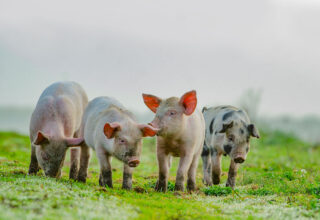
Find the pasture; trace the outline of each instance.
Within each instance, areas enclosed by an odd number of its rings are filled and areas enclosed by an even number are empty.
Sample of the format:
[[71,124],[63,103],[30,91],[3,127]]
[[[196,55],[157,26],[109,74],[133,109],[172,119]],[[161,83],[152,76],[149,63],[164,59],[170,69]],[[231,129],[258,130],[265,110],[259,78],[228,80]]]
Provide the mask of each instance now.
[[46,178],[41,170],[37,176],[28,176],[27,173],[30,160],[30,143],[28,137],[8,132],[1,132],[0,137],[0,219],[289,219],[320,218],[320,147],[310,145],[292,136],[277,132],[261,132],[262,139],[258,140],[251,140],[251,148],[247,160],[239,169],[235,191],[225,187],[229,162],[229,158],[223,157],[223,171],[222,182],[219,186],[209,187],[204,186],[202,182],[202,169],[200,161],[197,174],[197,184],[198,190],[192,193],[186,192],[174,192],[173,190],[178,158],[173,159],[173,165],[170,171],[169,188],[168,193],[155,192],[153,188],[156,182],[158,170],[155,149],[155,138],[144,139],[141,163],[135,170],[133,176],[133,187],[132,191],[121,190],[122,176],[122,164],[113,158],[113,189],[100,187],[98,183],[99,169],[95,152],[93,152],[89,168],[89,176],[86,184],[75,182],[68,179],[69,154],[67,155],[61,179]]

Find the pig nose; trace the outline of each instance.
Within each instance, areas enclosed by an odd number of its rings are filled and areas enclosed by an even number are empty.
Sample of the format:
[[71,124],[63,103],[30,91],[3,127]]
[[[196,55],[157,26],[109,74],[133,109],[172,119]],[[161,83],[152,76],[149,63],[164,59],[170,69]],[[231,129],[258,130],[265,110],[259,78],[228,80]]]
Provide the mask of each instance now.
[[158,127],[152,122],[147,124],[151,126],[154,128],[158,129]]
[[128,162],[128,165],[131,167],[137,167],[139,165],[140,161],[136,159],[134,160],[132,160]]
[[246,160],[242,157],[237,157],[234,159],[235,163],[242,163]]

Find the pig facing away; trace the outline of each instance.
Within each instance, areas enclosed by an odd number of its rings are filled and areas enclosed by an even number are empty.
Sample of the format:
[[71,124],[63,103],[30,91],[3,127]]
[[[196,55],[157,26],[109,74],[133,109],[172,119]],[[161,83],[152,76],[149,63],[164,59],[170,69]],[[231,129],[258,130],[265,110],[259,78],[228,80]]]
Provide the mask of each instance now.
[[167,191],[169,169],[171,164],[171,156],[180,157],[180,160],[176,177],[175,190],[183,191],[185,176],[188,175],[187,186],[188,190],[196,190],[196,171],[204,140],[205,132],[205,125],[203,116],[200,111],[196,110],[197,100],[196,93],[195,91],[191,91],[184,94],[181,98],[173,97],[166,99],[161,99],[152,95],[143,94],[144,102],[150,110],[156,113],[154,120],[149,124],[160,130],[157,132],[157,156],[159,168],[159,178],[156,185],[156,191]]
[[245,161],[250,148],[250,136],[258,138],[260,137],[258,130],[254,124],[251,124],[249,117],[245,111],[232,106],[219,106],[212,108],[203,108],[203,113],[206,125],[205,140],[202,153],[204,180],[205,184],[210,185],[220,183],[221,167],[221,155],[230,155],[231,161],[226,185],[234,188],[237,172],[239,165]]
[[78,180],[86,182],[88,164],[90,155],[89,147],[94,149],[98,158],[100,166],[100,172],[99,183],[102,187],[106,185],[111,188],[113,187],[112,182],[112,174],[111,161],[112,155],[124,163],[123,176],[123,183],[122,187],[125,189],[131,189],[132,185],[132,175],[133,167],[137,167],[140,162],[140,157],[142,145],[142,137],[153,136],[156,134],[156,129],[152,128],[150,125],[138,124],[133,115],[129,111],[125,109],[123,105],[113,98],[105,97],[97,97],[89,103],[84,113],[81,128],[81,136],[82,134],[86,142],[82,145],[81,152],[80,168],[79,173]]
[[[88,100],[86,93],[80,85],[74,82],[58,82],[51,85],[44,90],[39,99],[35,109],[32,114],[30,124],[31,158],[29,169],[29,174],[36,174],[40,168],[42,168],[46,176],[55,177],[60,177],[61,173],[61,169],[63,165],[66,152],[69,147],[80,146],[84,139],[80,137],[78,133],[81,123],[82,115],[87,104]],[[70,177],[75,179],[78,168],[77,151],[81,149],[71,149],[71,162]]]

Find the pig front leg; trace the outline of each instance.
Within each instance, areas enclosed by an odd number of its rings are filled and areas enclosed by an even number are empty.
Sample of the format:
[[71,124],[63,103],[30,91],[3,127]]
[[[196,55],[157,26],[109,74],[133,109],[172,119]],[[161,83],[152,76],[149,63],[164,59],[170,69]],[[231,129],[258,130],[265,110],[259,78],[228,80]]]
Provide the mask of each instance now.
[[239,169],[239,164],[234,162],[234,160],[231,160],[229,171],[228,173],[228,177],[226,185],[227,187],[231,187],[234,188],[235,186],[236,179],[237,173],[238,167]]
[[88,172],[88,167],[91,154],[91,149],[84,143],[81,147],[80,165],[80,167],[78,175],[77,180],[81,182],[86,182],[86,180]]
[[216,149],[214,148],[213,147],[211,156],[212,162],[212,181],[214,185],[218,185],[220,183],[221,169],[221,159],[222,155],[218,153]]
[[28,174],[30,175],[37,174],[37,173],[40,169],[37,159],[36,154],[36,147],[37,146],[33,145],[31,147],[31,160],[30,162]]
[[70,151],[70,162],[71,162],[69,174],[69,178],[75,180],[77,179],[79,167],[80,150],[78,147],[76,148],[71,148]]
[[111,161],[111,157],[102,147],[98,147],[97,149],[96,147],[96,152],[99,162],[100,166],[100,170],[99,185],[104,187],[105,186],[107,185],[109,188],[113,188],[112,181],[112,176]]
[[165,154],[164,150],[162,149],[157,148],[157,155],[159,170],[159,177],[156,184],[155,190],[157,191],[166,192],[167,190],[168,181],[169,167],[170,159],[168,154]]
[[203,163],[203,180],[205,184],[205,185],[209,186],[212,185],[211,172],[212,167],[211,162],[211,158],[210,149],[208,147],[204,146],[203,150],[201,155]]
[[122,188],[125,189],[130,190],[132,187],[132,176],[133,168],[131,168],[126,164],[124,164],[123,175],[123,179]]
[[189,154],[182,156],[180,159],[177,174],[176,176],[175,191],[184,191],[184,187],[185,177],[189,169],[193,159],[192,155]]

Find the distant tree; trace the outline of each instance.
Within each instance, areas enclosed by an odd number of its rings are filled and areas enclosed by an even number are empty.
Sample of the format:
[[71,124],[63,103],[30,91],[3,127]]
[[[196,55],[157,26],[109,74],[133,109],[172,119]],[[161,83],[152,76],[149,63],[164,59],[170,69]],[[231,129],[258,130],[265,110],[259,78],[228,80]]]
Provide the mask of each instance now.
[[261,100],[262,92],[262,90],[260,89],[256,89],[250,88],[246,90],[245,90],[239,98],[238,101],[239,106],[245,110],[248,114],[251,120],[251,121],[256,122],[258,118],[258,112]]

